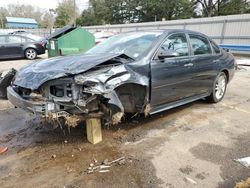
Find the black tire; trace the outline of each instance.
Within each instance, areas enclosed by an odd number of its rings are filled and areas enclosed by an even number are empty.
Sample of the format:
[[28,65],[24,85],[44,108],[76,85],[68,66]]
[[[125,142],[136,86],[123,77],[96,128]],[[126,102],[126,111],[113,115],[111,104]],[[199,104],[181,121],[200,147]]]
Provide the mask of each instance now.
[[227,82],[227,77],[225,73],[223,72],[221,72],[216,78],[213,85],[213,89],[211,95],[206,98],[207,101],[211,103],[217,103],[221,101],[223,99],[226,92],[227,84],[228,80]]
[[37,58],[37,51],[36,50],[32,48],[29,48],[25,50],[25,57],[30,60],[33,60]]

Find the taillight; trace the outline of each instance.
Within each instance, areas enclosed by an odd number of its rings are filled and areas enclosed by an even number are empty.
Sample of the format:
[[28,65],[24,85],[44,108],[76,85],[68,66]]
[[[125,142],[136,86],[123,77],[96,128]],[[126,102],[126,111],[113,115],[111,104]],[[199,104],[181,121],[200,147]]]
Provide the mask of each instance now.
[[42,46],[43,47],[44,47],[44,43],[43,42],[39,42],[35,44]]

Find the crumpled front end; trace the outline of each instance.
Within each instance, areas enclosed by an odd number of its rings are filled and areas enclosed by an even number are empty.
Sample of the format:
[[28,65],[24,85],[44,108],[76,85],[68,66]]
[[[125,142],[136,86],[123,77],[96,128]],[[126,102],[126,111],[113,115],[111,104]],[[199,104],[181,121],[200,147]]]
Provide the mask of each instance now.
[[125,112],[126,113],[143,113],[147,114],[149,109],[148,102],[148,87],[149,81],[148,77],[138,74],[125,64],[121,64],[119,65],[110,65],[100,69],[96,68],[81,74],[51,80],[45,83],[37,89],[33,90],[14,85],[7,87],[8,98],[13,105],[39,115],[50,121],[52,120],[59,122],[59,119],[63,119],[67,125],[75,127],[79,121],[92,117],[96,118],[100,118],[109,124],[116,124],[120,122]]

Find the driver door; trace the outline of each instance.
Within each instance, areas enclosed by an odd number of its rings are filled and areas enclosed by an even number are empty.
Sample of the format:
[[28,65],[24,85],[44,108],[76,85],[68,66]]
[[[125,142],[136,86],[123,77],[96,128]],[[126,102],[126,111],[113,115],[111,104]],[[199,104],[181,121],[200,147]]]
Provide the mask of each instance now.
[[[159,106],[180,100],[194,95],[194,92],[192,87],[193,83],[193,77],[194,69],[189,56],[190,52],[190,49],[187,37],[184,33],[178,33],[168,36],[167,38],[160,47],[154,58],[151,63],[151,105],[153,108]],[[158,54],[169,54],[169,56],[163,57]]]

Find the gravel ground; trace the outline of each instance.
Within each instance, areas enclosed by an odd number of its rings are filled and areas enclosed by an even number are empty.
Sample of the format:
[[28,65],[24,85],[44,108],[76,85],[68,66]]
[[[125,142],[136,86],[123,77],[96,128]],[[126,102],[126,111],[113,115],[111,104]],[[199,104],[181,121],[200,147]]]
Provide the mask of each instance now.
[[[0,111],[0,146],[8,146],[9,150],[0,156],[0,187],[98,187],[125,187],[163,187],[176,188],[201,187],[212,188],[216,187],[223,188],[234,187],[235,183],[250,176],[250,170],[240,164],[233,161],[235,159],[250,156],[250,106],[250,68],[242,67],[236,73],[235,77],[229,85],[224,100],[217,104],[209,104],[202,100],[155,115],[146,118],[140,117],[132,118],[128,117],[119,125],[112,127],[103,127],[103,142],[94,146],[87,142],[85,126],[81,124],[78,128],[63,131],[59,128],[53,130],[51,126],[41,124],[39,120],[19,109],[12,109]],[[121,157],[125,155],[126,159],[123,163],[112,165],[109,172],[103,173],[97,172],[87,175],[86,170],[95,158],[100,163],[106,159],[111,160]]]

